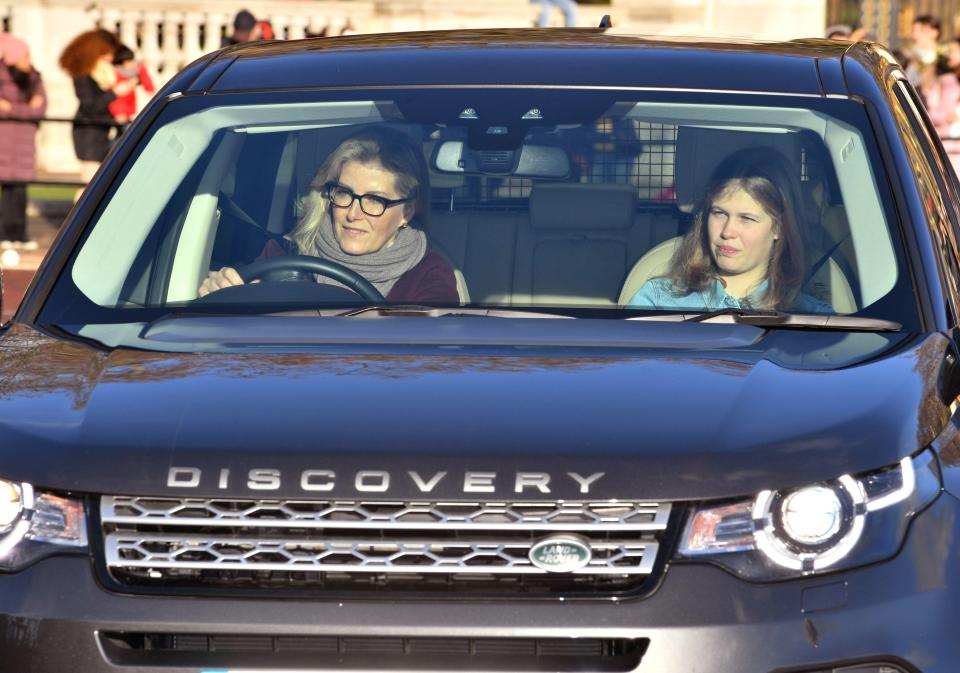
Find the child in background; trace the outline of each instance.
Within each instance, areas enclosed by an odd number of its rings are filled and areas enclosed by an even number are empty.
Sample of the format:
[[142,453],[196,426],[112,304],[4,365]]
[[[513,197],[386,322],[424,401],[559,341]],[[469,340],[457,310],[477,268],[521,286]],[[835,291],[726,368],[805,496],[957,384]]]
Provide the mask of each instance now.
[[[149,94],[153,94],[156,89],[144,65],[135,60],[132,50],[122,44],[117,47],[113,61],[118,82],[126,80],[135,80]],[[127,127],[137,113],[136,86],[128,94],[118,96],[109,105],[109,110],[119,126],[121,132]]]
[[266,20],[258,20],[257,25],[260,33],[256,39],[267,40],[271,40],[275,39],[274,31],[271,23]]

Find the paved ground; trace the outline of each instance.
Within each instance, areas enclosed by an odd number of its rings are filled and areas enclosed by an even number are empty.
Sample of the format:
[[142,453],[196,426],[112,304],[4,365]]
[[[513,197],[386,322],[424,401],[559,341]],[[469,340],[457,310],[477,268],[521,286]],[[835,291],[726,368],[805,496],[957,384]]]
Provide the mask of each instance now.
[[65,214],[65,208],[63,204],[42,205],[39,211],[33,206],[28,217],[28,236],[39,243],[39,249],[35,251],[20,251],[18,264],[12,265],[0,265],[3,275],[3,301],[0,322],[6,322],[13,314],[20,302],[36,270],[58,232],[61,223]]

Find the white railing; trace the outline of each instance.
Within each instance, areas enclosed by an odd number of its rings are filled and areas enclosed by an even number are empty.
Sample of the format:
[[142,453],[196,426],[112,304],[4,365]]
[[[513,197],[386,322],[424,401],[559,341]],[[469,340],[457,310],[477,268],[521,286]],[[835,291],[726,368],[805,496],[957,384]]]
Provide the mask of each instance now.
[[[258,17],[269,20],[278,39],[295,39],[325,31],[327,35],[338,35],[348,24],[362,33],[493,27],[532,27],[541,7],[526,0],[487,0],[471,3],[442,0],[272,0],[247,2],[234,0],[165,0],[95,0],[91,5],[82,0],[0,0],[0,19],[9,30],[28,42],[48,91],[50,117],[72,117],[77,105],[71,82],[57,62],[62,49],[79,32],[98,26],[117,32],[123,42],[133,49],[159,86],[185,65],[220,46],[221,37],[231,31],[233,15],[243,5]],[[596,26],[603,14],[612,14],[617,29],[638,33],[738,34],[773,39],[816,36],[823,30],[826,8],[823,0],[610,0],[610,5],[580,5],[577,25]],[[42,124],[38,142],[38,161],[41,171],[75,173],[77,168],[68,124]],[[561,24],[560,12],[554,12],[553,23]]]
[[[100,2],[87,12],[91,22],[117,33],[125,44],[135,49],[146,66],[162,82],[184,66],[204,54],[221,47],[221,38],[231,32],[233,16],[239,4],[231,0],[207,0],[199,10],[197,5],[179,2],[159,3],[155,0],[129,0],[122,2]],[[266,5],[248,4],[256,16],[270,21],[276,39],[297,39],[320,33],[337,34],[348,24],[370,26],[377,23],[374,2],[370,0],[290,1]]]

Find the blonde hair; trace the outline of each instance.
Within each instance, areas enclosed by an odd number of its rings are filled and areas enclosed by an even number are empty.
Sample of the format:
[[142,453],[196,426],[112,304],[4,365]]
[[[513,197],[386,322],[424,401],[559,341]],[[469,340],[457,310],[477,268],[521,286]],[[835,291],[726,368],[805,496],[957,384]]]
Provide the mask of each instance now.
[[669,273],[665,277],[670,280],[676,295],[681,296],[710,289],[720,275],[710,248],[709,232],[706,223],[714,201],[732,187],[740,188],[756,200],[772,219],[776,239],[773,244],[767,270],[767,288],[761,296],[759,308],[787,308],[794,302],[804,280],[805,262],[804,246],[798,226],[799,198],[795,182],[790,176],[785,158],[775,150],[764,148],[752,148],[737,152],[723,161],[714,173],[710,185],[697,209],[692,228],[684,238],[672,259]]
[[377,164],[395,176],[397,189],[403,198],[413,198],[414,214],[410,219],[410,225],[421,228],[426,226],[429,215],[429,177],[426,162],[421,149],[409,135],[387,127],[372,127],[361,131],[343,141],[323,162],[310,186],[310,192],[301,202],[302,215],[297,226],[288,236],[297,246],[298,252],[312,254],[320,226],[329,222],[330,205],[324,190],[325,185],[338,179],[345,164],[351,160],[363,164]]

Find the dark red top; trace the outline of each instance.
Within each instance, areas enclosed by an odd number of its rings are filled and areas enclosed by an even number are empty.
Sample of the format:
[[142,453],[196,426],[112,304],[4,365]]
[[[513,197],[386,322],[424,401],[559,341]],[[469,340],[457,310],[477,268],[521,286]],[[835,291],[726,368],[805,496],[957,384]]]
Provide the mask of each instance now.
[[[441,255],[428,248],[426,253],[419,263],[403,274],[396,282],[385,298],[389,303],[414,304],[459,304],[459,298],[453,268]],[[256,260],[290,254],[275,240],[269,240]]]

